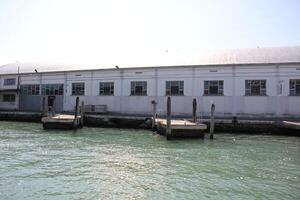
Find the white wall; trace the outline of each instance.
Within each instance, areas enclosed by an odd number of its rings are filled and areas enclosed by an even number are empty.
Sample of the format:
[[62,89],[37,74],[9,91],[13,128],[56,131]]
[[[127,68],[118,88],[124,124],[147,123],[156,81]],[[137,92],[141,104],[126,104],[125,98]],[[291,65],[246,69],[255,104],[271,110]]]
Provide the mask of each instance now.
[[[216,115],[221,116],[265,117],[288,116],[300,116],[300,96],[294,97],[289,95],[289,79],[300,79],[300,70],[296,70],[300,65],[257,65],[239,66],[234,65],[230,66],[206,66],[158,68],[130,69],[67,72],[63,73],[51,73],[23,75],[21,79],[21,84],[38,84],[61,83],[65,84],[64,103],[64,110],[74,110],[76,96],[71,95],[73,82],[85,82],[85,95],[79,98],[87,104],[98,105],[102,104],[107,105],[108,111],[132,114],[151,114],[152,110],[151,100],[157,100],[157,105],[158,113],[165,114],[166,108],[165,83],[171,80],[180,80],[184,81],[184,96],[172,96],[172,113],[175,115],[191,115],[192,111],[192,99],[196,97],[198,104],[198,115],[209,115],[211,103],[213,102],[216,106]],[[267,87],[266,96],[245,96],[245,80],[254,80],[259,79],[267,80]],[[204,96],[204,80],[224,80],[224,96]],[[130,81],[147,81],[147,96],[130,96]],[[99,82],[114,82],[114,96],[99,96]],[[280,94],[279,85],[282,84],[282,91]]]
[[[16,92],[1,92],[0,95],[0,109],[3,110],[17,110],[19,107],[19,97]],[[15,94],[15,102],[3,102],[3,95],[6,94]]]
[[[10,91],[8,90],[13,90],[17,89],[18,80],[18,76],[16,75],[1,75],[0,78],[0,109],[5,110],[14,110],[18,109],[18,105],[19,99],[16,91]],[[5,94],[15,94],[16,96],[15,102],[3,102],[3,95]],[[15,81],[15,85],[4,85],[4,80],[7,79],[11,79],[9,78],[13,78],[17,81]]]
[[[4,75],[0,76],[0,90],[6,90],[13,89],[17,89],[18,76],[16,75]],[[14,85],[4,85],[4,80],[7,79],[11,79],[11,78],[16,80]]]

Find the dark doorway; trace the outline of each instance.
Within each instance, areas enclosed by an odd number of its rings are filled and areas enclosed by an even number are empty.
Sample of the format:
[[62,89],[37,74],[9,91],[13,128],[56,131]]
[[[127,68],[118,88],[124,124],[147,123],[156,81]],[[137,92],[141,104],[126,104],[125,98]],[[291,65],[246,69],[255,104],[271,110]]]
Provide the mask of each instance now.
[[48,111],[51,111],[53,106],[55,106],[55,105],[56,101],[55,103],[56,97],[57,96],[48,96]]

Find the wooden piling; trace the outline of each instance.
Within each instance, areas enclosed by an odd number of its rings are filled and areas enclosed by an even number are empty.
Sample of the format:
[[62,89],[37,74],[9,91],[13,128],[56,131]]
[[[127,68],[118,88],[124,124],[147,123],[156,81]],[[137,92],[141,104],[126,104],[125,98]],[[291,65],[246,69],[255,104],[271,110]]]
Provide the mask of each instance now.
[[166,127],[166,136],[168,140],[171,139],[171,99],[169,95],[167,98],[167,114],[166,118],[167,122]]
[[196,117],[197,103],[196,99],[194,97],[192,105],[193,107],[192,114],[193,118],[193,122],[196,122]]
[[214,138],[213,133],[214,135],[214,116],[215,106],[213,103],[211,106],[210,124],[210,139],[213,139]]
[[46,116],[46,97],[43,97],[42,100],[42,116]]
[[81,120],[80,118],[81,122],[80,126],[83,127],[84,123],[84,111],[85,113],[84,106],[84,101],[82,101],[81,108]]
[[56,115],[55,114],[56,106],[56,100],[54,100],[53,103],[51,110],[52,116]]
[[79,99],[79,97],[76,98],[75,112],[74,120],[76,120],[78,115]]
[[156,124],[156,106],[157,102],[154,100],[151,101],[153,110],[152,111],[152,116],[153,114],[152,119],[152,131],[155,131],[157,129],[155,128],[156,126],[155,122]]

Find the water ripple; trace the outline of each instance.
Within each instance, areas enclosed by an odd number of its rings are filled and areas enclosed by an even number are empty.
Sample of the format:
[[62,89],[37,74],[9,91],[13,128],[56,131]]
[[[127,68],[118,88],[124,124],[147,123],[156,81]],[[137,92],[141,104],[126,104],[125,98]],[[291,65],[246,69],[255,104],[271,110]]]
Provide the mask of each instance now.
[[215,140],[183,140],[167,141],[162,137],[142,130],[87,128],[76,131],[46,131],[42,129],[40,124],[5,122],[0,122],[0,173],[1,177],[0,188],[0,199],[300,199],[300,139],[292,137],[218,134]]

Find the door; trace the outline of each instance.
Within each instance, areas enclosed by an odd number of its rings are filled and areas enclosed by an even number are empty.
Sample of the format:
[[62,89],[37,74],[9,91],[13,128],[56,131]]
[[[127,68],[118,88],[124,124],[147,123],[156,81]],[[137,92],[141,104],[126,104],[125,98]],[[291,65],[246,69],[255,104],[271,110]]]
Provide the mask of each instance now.
[[55,107],[56,102],[54,101],[56,101],[56,97],[54,96],[48,96],[48,111],[52,111],[52,107]]

